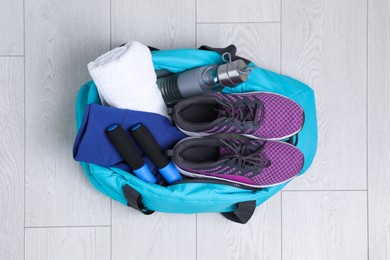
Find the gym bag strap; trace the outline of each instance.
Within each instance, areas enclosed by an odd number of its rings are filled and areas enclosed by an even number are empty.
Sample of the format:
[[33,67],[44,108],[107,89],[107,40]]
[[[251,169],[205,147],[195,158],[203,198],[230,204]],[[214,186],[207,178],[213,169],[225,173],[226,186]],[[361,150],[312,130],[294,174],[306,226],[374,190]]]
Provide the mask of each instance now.
[[250,201],[240,202],[236,204],[237,206],[236,210],[231,212],[227,212],[221,213],[224,217],[234,222],[242,224],[246,224],[252,216],[253,215],[256,208],[256,200],[252,200]]
[[128,185],[124,185],[123,188],[124,195],[127,201],[127,205],[141,212],[146,215],[150,215],[150,214],[154,213],[154,211],[146,209],[143,204],[142,201],[141,195],[138,192]]
[[239,56],[236,56],[237,48],[235,45],[232,44],[224,48],[216,48],[205,45],[200,46],[198,49],[199,50],[205,50],[217,52],[218,54],[222,55],[227,52],[228,53],[231,55],[232,62],[238,59],[242,59],[247,65],[248,63],[249,65],[250,61],[246,59]]
[[[240,59],[242,60],[247,64],[249,64],[251,61],[245,58],[238,56],[236,56],[237,48],[234,44],[232,44],[224,48],[216,48],[205,45],[201,45],[198,49],[199,50],[205,50],[217,52],[218,54],[222,55],[227,52],[228,53],[231,55],[232,62],[233,61]],[[161,50],[152,46],[146,46],[148,47],[150,51],[154,51]],[[125,45],[125,43],[120,45],[118,46],[121,47]]]

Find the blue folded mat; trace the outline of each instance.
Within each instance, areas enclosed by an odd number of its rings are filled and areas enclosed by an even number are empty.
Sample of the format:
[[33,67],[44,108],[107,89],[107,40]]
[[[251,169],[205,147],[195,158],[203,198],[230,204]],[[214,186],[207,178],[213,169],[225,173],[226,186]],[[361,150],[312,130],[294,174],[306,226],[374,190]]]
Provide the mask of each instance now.
[[[83,119],[74,143],[73,152],[74,159],[81,162],[93,163],[105,167],[109,167],[113,166],[124,170],[130,172],[129,166],[123,162],[123,158],[109,140],[105,132],[108,127],[115,123],[121,124],[124,129],[128,130],[134,125],[138,123],[143,123],[151,132],[162,149],[166,149],[170,148],[178,141],[186,136],[181,132],[165,117],[158,114],[146,112],[121,109],[95,104],[87,105]],[[158,169],[147,157],[129,133],[129,136],[136,145],[139,152],[154,175],[158,174]]]

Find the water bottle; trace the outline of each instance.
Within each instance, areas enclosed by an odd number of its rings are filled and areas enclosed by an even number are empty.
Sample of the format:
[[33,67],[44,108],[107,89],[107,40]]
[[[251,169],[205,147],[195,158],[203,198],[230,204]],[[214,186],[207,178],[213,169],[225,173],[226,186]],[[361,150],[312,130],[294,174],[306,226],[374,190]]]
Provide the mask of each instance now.
[[162,77],[157,79],[157,84],[161,92],[166,105],[171,105],[183,99],[194,96],[221,91],[224,87],[233,87],[247,80],[248,76],[247,64],[243,60],[239,59],[240,60],[233,61],[220,65],[212,65],[200,67],[179,73]]

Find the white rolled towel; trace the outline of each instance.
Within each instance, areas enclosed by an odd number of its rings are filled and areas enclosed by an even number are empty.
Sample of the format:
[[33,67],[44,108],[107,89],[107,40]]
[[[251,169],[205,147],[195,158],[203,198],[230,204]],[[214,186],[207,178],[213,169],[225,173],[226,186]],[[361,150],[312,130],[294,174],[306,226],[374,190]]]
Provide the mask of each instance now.
[[121,47],[118,47],[102,55],[92,62],[88,63],[88,69],[97,87],[100,97],[104,100],[103,102],[113,107],[134,110],[150,112],[156,113],[168,117],[167,113],[167,109],[159,89],[156,83],[156,74],[154,70],[151,53],[148,47],[136,41],[132,41]]

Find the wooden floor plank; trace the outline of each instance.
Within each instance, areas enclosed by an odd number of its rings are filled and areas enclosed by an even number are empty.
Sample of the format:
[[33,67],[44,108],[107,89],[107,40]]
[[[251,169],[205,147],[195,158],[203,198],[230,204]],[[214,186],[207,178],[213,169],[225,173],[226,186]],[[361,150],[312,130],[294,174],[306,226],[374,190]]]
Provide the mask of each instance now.
[[0,0],[0,55],[24,55],[24,27],[23,0]]
[[24,251],[24,149],[24,136],[25,132],[24,123],[24,61],[23,57],[12,57],[10,58],[0,57],[0,85],[1,89],[0,102],[0,127],[1,131],[0,138],[0,242],[0,259],[22,259]]
[[368,34],[368,108],[368,171],[369,225],[369,245],[370,259],[390,259],[390,167],[389,163],[390,155],[390,81],[390,5],[389,1],[369,1],[369,10],[368,17],[369,21]]
[[110,260],[110,227],[78,227],[76,228],[30,228],[26,229],[26,260],[79,260]]
[[233,0],[215,0],[211,1],[207,0],[197,0],[197,22],[209,23],[234,22],[280,22],[280,1],[268,0],[249,0],[245,1]]
[[196,260],[196,220],[195,215],[174,214],[160,213],[157,212],[149,216],[143,214],[114,201],[113,206],[112,239],[112,260],[136,259],[161,260],[181,259]]
[[75,101],[77,92],[80,86],[90,79],[87,69],[87,63],[109,49],[109,0],[67,1],[33,0],[26,0],[26,152],[26,226],[54,226],[101,225],[110,223],[110,200],[96,191],[88,181],[79,164],[72,159],[72,147],[76,133],[75,128]]
[[283,192],[282,207],[283,207],[282,218],[283,260],[310,259],[317,259],[315,260],[328,259],[341,260],[345,259],[366,260],[368,256],[367,251],[367,208],[366,191],[319,192],[307,192]]
[[247,224],[244,225],[235,223],[225,218],[220,214],[198,214],[198,220],[197,233],[198,237],[197,242],[197,255],[199,260],[218,259],[270,259],[274,260],[281,259],[281,225],[280,221],[281,217],[280,193],[257,208],[254,214]]
[[190,48],[194,48],[195,30],[195,0],[173,0],[169,1],[155,0],[146,0],[141,2],[134,0],[112,0],[112,46],[115,47],[132,40],[136,40],[142,43],[159,49]]

